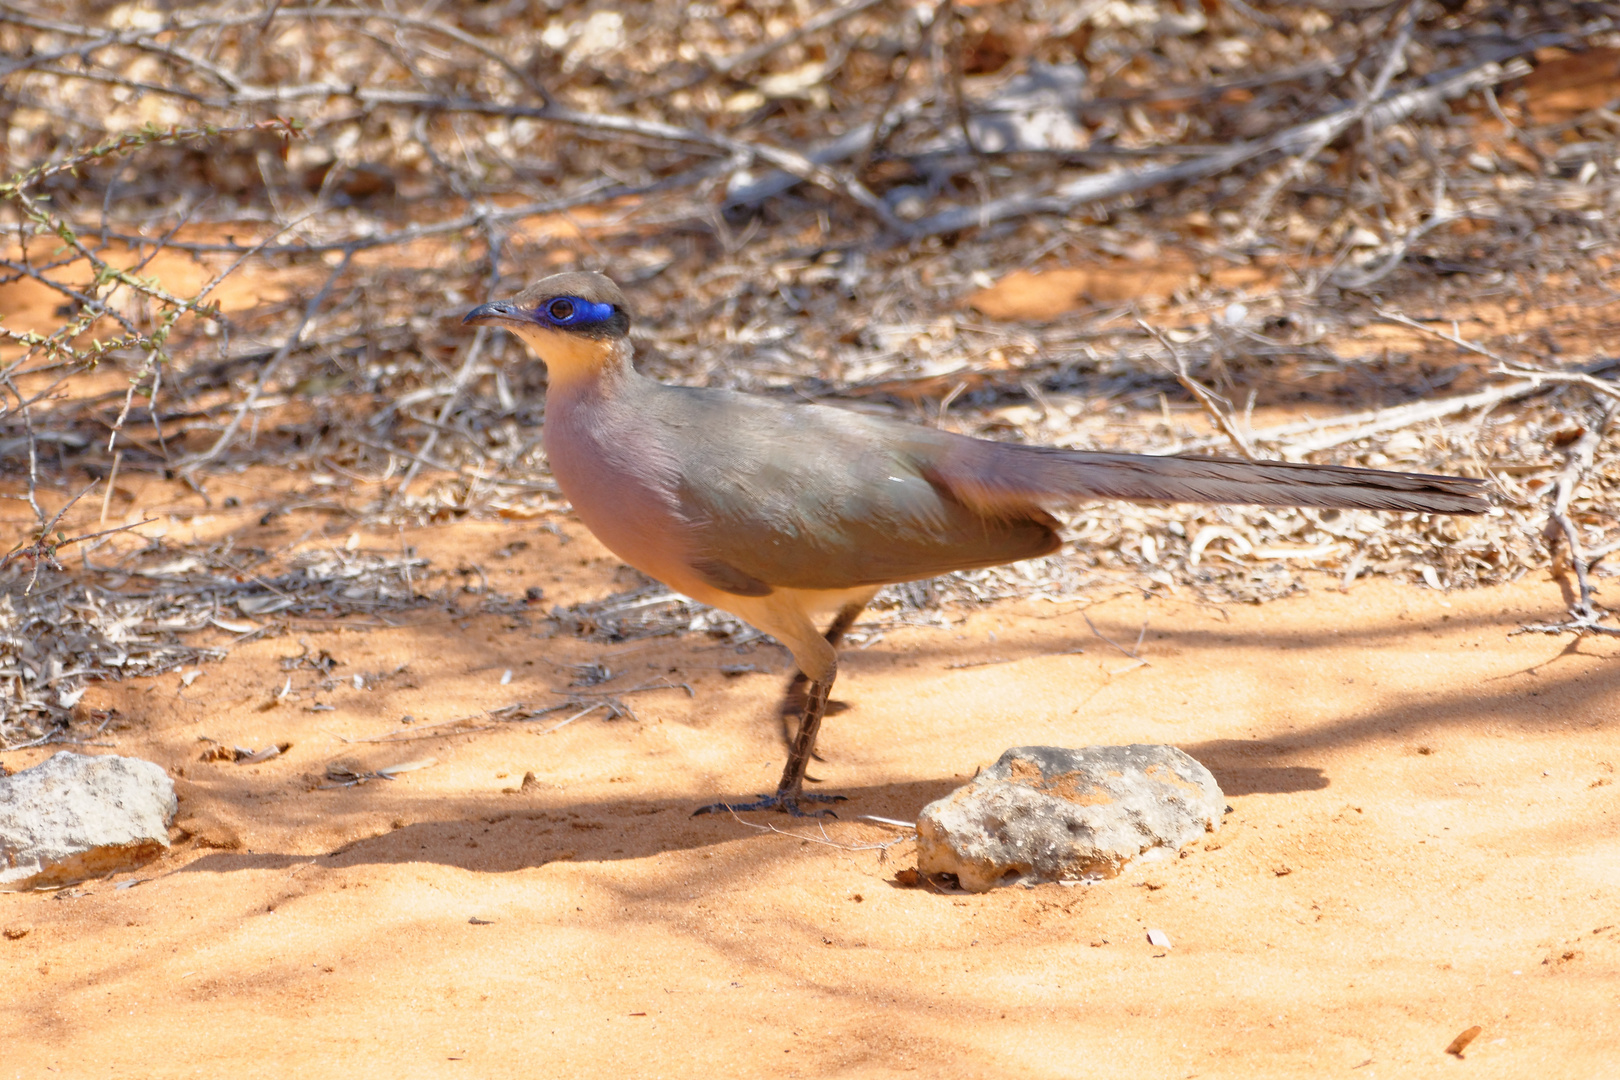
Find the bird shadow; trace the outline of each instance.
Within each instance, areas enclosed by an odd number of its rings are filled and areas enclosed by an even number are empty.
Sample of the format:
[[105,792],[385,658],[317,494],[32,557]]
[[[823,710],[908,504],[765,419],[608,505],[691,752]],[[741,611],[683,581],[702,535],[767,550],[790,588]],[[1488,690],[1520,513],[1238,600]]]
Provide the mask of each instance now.
[[[912,780],[841,789],[833,818],[795,818],[772,811],[692,816],[700,801],[690,797],[583,799],[560,798],[550,794],[473,796],[450,799],[436,796],[387,801],[394,821],[426,817],[353,840],[329,852],[315,855],[258,851],[211,851],[187,863],[178,873],[223,873],[280,868],[311,863],[331,868],[382,864],[435,863],[481,873],[506,873],[558,862],[613,862],[732,843],[739,838],[739,825],[781,830],[812,835],[871,816],[898,821],[913,821],[922,807],[951,793],[967,779],[960,777]],[[1228,796],[1298,792],[1325,788],[1329,781],[1319,768],[1286,764],[1274,765],[1247,760],[1274,750],[1250,741],[1223,740],[1200,747],[1198,753]],[[747,802],[759,792],[715,793],[721,801]]]

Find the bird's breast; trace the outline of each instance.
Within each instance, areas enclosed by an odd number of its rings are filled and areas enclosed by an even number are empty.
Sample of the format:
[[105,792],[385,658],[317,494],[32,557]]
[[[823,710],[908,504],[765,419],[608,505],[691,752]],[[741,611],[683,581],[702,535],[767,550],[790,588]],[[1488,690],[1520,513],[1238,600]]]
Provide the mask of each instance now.
[[677,496],[679,476],[675,461],[661,443],[657,428],[628,408],[595,395],[554,395],[549,398],[543,440],[551,470],[578,517],[605,546],[630,565],[690,596],[706,590],[690,571],[691,526],[682,516]]

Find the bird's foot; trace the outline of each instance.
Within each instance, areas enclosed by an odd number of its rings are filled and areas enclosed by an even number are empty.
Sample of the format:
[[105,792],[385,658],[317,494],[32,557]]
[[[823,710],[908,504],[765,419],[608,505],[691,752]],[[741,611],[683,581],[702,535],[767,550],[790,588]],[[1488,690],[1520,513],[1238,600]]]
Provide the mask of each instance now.
[[806,811],[799,806],[800,802],[822,802],[829,803],[847,801],[846,796],[817,794],[804,792],[792,793],[780,791],[774,795],[763,795],[753,802],[745,803],[715,803],[698,808],[692,816],[718,813],[775,809],[795,817],[838,817],[832,810]]

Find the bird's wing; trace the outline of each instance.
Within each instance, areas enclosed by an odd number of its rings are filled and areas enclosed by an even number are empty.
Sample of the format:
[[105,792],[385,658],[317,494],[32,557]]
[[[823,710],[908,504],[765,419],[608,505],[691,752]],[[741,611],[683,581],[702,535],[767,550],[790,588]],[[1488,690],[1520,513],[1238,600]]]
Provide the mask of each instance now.
[[665,387],[672,393],[658,395],[657,420],[669,433],[664,445],[678,459],[678,500],[694,549],[692,568],[718,588],[746,595],[751,582],[779,588],[842,589],[931,577],[954,570],[994,565],[1053,552],[1057,548],[1056,521],[1035,505],[988,514],[972,509],[929,473],[935,432],[830,408],[792,405],[730,392]]

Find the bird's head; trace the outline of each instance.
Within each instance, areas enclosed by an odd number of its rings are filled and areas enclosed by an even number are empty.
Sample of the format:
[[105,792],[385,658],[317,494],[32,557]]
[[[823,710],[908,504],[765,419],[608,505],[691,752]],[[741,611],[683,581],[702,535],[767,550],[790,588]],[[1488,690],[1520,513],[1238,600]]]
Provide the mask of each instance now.
[[593,272],[571,272],[545,277],[510,300],[486,303],[472,309],[463,319],[464,324],[501,326],[519,336],[546,365],[553,386],[593,377],[626,352],[631,319],[622,292],[607,276]]

